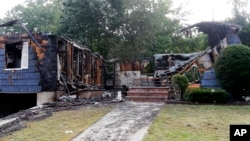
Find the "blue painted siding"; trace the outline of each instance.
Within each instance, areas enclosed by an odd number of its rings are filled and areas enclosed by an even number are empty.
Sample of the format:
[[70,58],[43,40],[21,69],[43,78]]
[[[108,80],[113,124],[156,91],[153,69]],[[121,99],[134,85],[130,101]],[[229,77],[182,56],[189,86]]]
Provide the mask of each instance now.
[[214,69],[210,69],[210,70],[205,71],[203,77],[201,81],[201,87],[208,88],[220,88],[220,84],[219,84],[218,80],[215,75]]
[[225,38],[227,38],[227,42],[229,46],[236,45],[242,44],[241,43],[241,42],[237,34],[232,34],[230,35],[229,35]]
[[[34,66],[38,63],[37,62],[36,60],[29,60],[29,66]],[[0,62],[0,67],[1,69],[5,69],[5,62],[1,63]],[[1,56],[0,56],[0,57],[5,58]]]
[[19,73],[18,69],[16,73],[13,73],[13,72],[6,74],[0,74],[0,76],[1,80],[8,79],[16,79],[25,80],[34,79],[38,79],[40,78],[40,74],[38,73]]
[[41,86],[33,86],[24,85],[20,86],[0,86],[0,92],[3,93],[36,93],[41,91]]
[[40,77],[40,73],[38,72],[37,65],[36,53],[34,52],[32,48],[29,47],[29,52],[28,69],[18,69],[14,70],[10,69],[5,69],[5,49],[0,49],[0,93],[36,93],[41,91],[42,89],[40,82],[41,78]]
[[35,66],[29,66],[29,68],[27,69],[17,70],[13,71],[2,69],[0,70],[0,74],[5,74],[5,75],[10,73],[11,71],[11,75],[13,73],[33,73],[38,72],[37,67]]
[[204,87],[208,87],[211,88],[209,87],[214,88],[219,88],[220,87],[219,83],[217,79],[213,80],[202,80],[201,82],[201,86]]
[[37,86],[39,85],[39,81],[36,80],[38,79],[28,79],[30,80],[26,79],[22,80],[18,79],[16,79],[8,80],[10,79],[6,80],[2,79],[1,81],[0,79],[0,86],[4,85],[15,86],[21,86],[25,84],[30,86],[34,86],[32,85]]
[[0,54],[3,55],[5,54],[5,49],[0,49]]
[[208,80],[214,80],[218,79],[216,78],[214,70],[208,70],[210,71],[206,71],[204,74],[203,79]]

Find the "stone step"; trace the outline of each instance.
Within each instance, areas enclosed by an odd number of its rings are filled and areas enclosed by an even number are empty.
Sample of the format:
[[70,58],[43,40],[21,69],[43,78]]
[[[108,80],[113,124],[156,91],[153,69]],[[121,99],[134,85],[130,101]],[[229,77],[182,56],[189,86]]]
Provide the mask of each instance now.
[[168,94],[168,92],[158,92],[154,93],[150,92],[152,93],[146,92],[132,92],[128,91],[127,94],[127,96],[167,96]]
[[144,87],[139,87],[137,88],[129,88],[129,92],[144,92],[153,93],[164,92],[168,92],[169,90],[169,88],[165,87],[148,87],[142,88]]
[[166,96],[128,96],[126,97],[129,101],[140,102],[166,102],[168,97]]
[[164,102],[168,99],[168,95],[169,89],[168,87],[133,87],[128,89],[130,90],[128,91],[127,92],[127,96],[126,98],[131,101],[140,102]]

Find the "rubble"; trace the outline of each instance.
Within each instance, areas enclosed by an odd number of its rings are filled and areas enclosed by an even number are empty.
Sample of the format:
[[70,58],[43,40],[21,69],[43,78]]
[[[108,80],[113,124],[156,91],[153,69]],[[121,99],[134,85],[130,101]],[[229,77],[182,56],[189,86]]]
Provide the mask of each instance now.
[[[22,110],[16,113],[10,115],[1,119],[0,120],[0,137],[11,133],[14,131],[19,130],[23,128],[26,128],[25,122],[28,121],[32,121],[45,119],[53,115],[53,112],[57,112],[63,110],[72,110],[80,108],[84,106],[93,106],[109,104],[119,101],[114,100],[116,96],[113,96],[111,92],[104,92],[103,95],[90,98],[91,99],[77,99],[75,95],[64,95],[60,97],[57,101],[50,103],[46,103],[42,105],[40,105],[24,110]],[[67,131],[67,134],[70,134],[70,131]]]

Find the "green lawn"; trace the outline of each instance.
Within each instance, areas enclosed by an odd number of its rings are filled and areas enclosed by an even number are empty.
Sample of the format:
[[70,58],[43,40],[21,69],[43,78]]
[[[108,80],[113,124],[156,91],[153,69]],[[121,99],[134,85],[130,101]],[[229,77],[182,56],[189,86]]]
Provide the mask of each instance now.
[[113,107],[107,107],[103,106],[105,107],[93,108],[95,107],[89,108],[85,107],[78,110],[74,110],[62,111],[55,113],[53,116],[46,119],[40,121],[28,122],[26,123],[27,127],[21,130],[15,132],[10,135],[0,138],[0,141],[68,141],[79,134],[80,133],[102,117],[107,113],[111,111]]
[[144,137],[144,141],[229,141],[229,124],[250,124],[250,106],[226,106],[204,105],[172,105],[167,105],[162,109],[160,113],[155,119],[149,129],[148,134]]

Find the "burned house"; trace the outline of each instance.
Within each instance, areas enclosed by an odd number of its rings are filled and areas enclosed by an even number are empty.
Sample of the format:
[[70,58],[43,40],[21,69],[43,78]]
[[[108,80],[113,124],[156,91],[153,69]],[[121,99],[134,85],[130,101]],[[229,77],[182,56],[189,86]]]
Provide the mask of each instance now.
[[[10,34],[0,36],[0,94],[37,94],[37,104],[41,104],[45,102],[51,102],[60,93],[67,93],[69,94],[73,93],[79,89],[101,89],[104,87],[103,83],[103,70],[101,66],[104,64],[104,58],[97,53],[93,53],[91,50],[72,41],[55,35],[49,35],[41,33],[31,33],[24,27],[26,34]],[[1,25],[0,26],[11,26],[14,24],[19,24],[23,26],[18,19]]]
[[[216,59],[220,54],[221,50],[229,46],[240,44],[240,40],[238,36],[238,32],[241,28],[240,26],[233,24],[224,23],[216,22],[201,22],[196,24],[192,25],[181,30],[183,32],[189,37],[193,36],[192,35],[193,29],[198,30],[198,31],[208,35],[208,41],[210,46],[206,49],[200,52],[196,53],[186,54],[188,53],[178,54],[161,54],[155,55],[155,64],[156,68],[155,74],[160,76],[161,81],[169,81],[173,75],[178,74],[182,74],[187,71],[193,66],[197,66],[202,78],[201,82],[201,86],[206,87],[220,87],[215,76],[213,68],[213,64]],[[171,60],[168,60],[169,57],[176,58],[170,63]]]

